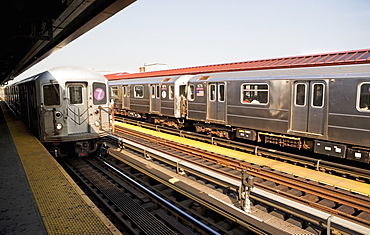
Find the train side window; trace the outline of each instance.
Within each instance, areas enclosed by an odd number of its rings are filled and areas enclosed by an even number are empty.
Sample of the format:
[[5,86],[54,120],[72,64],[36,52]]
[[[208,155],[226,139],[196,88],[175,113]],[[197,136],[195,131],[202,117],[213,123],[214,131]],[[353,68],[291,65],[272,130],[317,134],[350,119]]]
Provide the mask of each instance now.
[[[123,86],[122,89],[123,97],[127,97],[128,93],[127,90],[127,86]],[[118,94],[117,95],[118,97]]]
[[210,89],[209,96],[210,101],[215,101],[216,99],[216,85],[214,84],[210,84],[209,89]]
[[151,97],[154,98],[155,98],[155,85],[152,85],[151,88]]
[[94,105],[101,104],[105,104],[107,102],[106,91],[106,84],[102,83],[93,83],[93,103]]
[[369,111],[370,109],[370,83],[362,83],[359,87],[359,102],[358,107],[360,111]]
[[324,102],[324,84],[319,84],[315,83],[317,84],[313,84],[313,89],[312,106],[315,107],[323,107]]
[[169,99],[172,100],[174,99],[174,87],[175,86],[171,85],[169,87]]
[[19,88],[17,87],[15,87],[15,98],[18,104],[19,100]]
[[156,85],[156,98],[159,99],[160,97],[160,86],[158,85]]
[[111,89],[111,96],[115,98],[119,97],[118,96],[118,86],[112,86]]
[[134,97],[137,98],[143,98],[143,85],[135,85],[134,88]]
[[305,106],[306,104],[306,84],[302,84],[296,84],[295,90],[296,88],[295,105],[298,106]]
[[44,85],[43,87],[43,91],[44,105],[47,106],[60,105],[60,96],[59,98],[60,91],[59,84],[51,84],[49,85]]
[[82,92],[82,86],[70,86],[69,89],[69,100],[70,104],[81,104],[83,103]]
[[[31,104],[33,108],[36,108],[37,106],[36,101],[35,88],[36,87],[32,86],[30,88]],[[17,93],[17,98],[19,94],[18,87],[16,91]]]
[[190,101],[194,101],[195,97],[195,87],[194,85],[190,85],[189,87],[188,98]]
[[242,84],[241,89],[241,103],[246,104],[266,104],[268,103],[268,99],[269,93],[268,84]]
[[181,96],[186,97],[186,85],[180,85],[179,90],[180,97]]
[[225,84],[221,84],[217,85],[219,86],[219,95],[218,93],[219,97],[219,101],[221,102],[224,102],[225,100]]

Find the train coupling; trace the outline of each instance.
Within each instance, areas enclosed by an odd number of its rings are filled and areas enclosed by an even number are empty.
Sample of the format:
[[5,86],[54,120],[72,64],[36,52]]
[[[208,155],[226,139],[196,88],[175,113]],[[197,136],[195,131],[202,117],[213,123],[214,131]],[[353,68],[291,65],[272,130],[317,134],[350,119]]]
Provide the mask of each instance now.
[[78,141],[80,142],[76,142],[75,147],[75,153],[79,154],[78,155],[78,157],[84,157],[88,156],[88,153],[90,149],[90,145],[88,141]]

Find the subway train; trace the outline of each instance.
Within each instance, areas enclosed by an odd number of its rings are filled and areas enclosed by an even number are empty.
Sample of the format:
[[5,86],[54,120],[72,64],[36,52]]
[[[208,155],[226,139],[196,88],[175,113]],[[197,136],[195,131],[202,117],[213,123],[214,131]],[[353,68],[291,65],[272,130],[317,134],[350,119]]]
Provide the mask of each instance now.
[[74,155],[82,157],[100,151],[103,143],[102,138],[110,133],[111,127],[109,100],[107,91],[108,87],[107,80],[104,76],[87,68],[73,67],[60,67],[51,69],[8,86],[5,89],[5,101],[11,109],[23,122],[30,130],[52,153],[55,157],[62,157]]
[[0,86],[0,101],[4,101],[4,87],[2,86]]
[[[117,74],[106,75],[109,81],[111,96],[114,102],[114,110],[115,114],[142,119],[155,123],[179,128],[191,126],[198,132],[230,139],[243,139],[312,151],[316,153],[362,162],[369,163],[370,145],[370,50],[322,55],[307,56],[307,58],[316,58],[316,63],[299,63],[300,57],[285,58],[268,61],[255,61],[251,62],[199,67],[121,75]],[[329,62],[330,58],[343,58],[334,60]],[[296,61],[286,65],[287,61]],[[281,65],[272,66],[273,63]]]

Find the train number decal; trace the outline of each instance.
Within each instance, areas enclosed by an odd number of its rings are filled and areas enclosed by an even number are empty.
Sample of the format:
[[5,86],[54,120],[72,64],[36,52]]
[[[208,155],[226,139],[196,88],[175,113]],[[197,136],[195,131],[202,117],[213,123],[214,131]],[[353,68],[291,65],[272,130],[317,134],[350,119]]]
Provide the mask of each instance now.
[[94,91],[94,98],[99,101],[103,100],[105,96],[105,93],[103,89],[101,88],[96,88]]

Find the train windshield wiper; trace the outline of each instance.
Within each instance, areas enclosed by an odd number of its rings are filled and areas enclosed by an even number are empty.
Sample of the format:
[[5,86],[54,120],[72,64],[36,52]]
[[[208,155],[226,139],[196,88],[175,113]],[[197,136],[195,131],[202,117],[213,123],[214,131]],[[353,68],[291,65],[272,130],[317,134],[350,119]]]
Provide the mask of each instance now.
[[58,96],[60,97],[59,89],[57,88],[53,82],[53,80],[50,80],[50,82],[55,90]]

